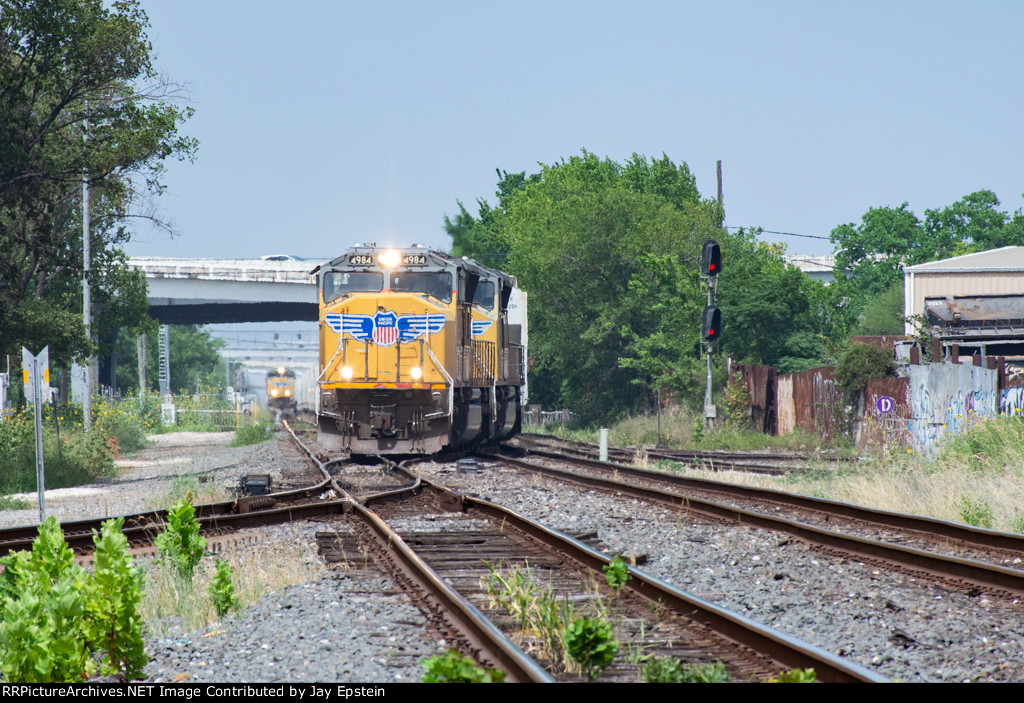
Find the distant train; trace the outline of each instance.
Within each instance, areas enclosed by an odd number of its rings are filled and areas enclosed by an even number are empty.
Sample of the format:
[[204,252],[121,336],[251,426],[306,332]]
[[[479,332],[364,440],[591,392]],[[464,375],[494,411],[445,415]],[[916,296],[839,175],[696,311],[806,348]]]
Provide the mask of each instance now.
[[525,387],[525,294],[518,289],[514,278],[464,258],[456,258],[418,246],[402,249],[359,244],[316,270],[320,291],[320,369],[317,400],[318,438],[324,449],[362,454],[436,453],[446,447],[462,447],[508,438],[520,430]]
[[280,417],[293,418],[297,415],[296,383],[296,373],[292,370],[281,366],[266,373],[266,389],[269,409]]

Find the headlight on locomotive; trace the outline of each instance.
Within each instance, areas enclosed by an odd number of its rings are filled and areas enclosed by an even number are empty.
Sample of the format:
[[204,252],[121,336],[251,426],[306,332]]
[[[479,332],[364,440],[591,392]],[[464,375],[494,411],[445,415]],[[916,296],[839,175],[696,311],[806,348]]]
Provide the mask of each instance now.
[[344,366],[341,370],[341,375],[344,380],[348,381],[352,379],[353,375],[353,369],[348,366]]
[[423,374],[422,369],[418,367],[413,367],[410,371],[410,375],[413,379],[418,381],[422,378]]
[[279,394],[279,390],[275,388],[271,390],[271,397],[272,397],[276,398]]

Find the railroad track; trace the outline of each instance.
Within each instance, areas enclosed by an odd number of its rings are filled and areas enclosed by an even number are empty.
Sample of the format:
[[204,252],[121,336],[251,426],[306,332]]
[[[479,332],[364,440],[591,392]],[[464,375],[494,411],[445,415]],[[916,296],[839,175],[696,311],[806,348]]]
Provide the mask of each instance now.
[[984,592],[1013,599],[1024,596],[1024,536],[990,531],[935,519],[880,510],[784,492],[682,477],[547,451],[533,451],[529,457],[534,461],[499,454],[483,453],[481,457],[578,484],[630,496],[712,519],[744,524],[789,534],[842,556],[871,561],[887,568],[895,566],[942,582],[959,590]]
[[[483,555],[495,560],[499,553],[508,567],[533,565],[568,590],[590,580],[600,583],[608,558],[590,547],[487,502],[461,496],[418,479],[400,466],[362,467],[346,461],[323,462],[306,450],[324,478],[319,483],[284,493],[241,497],[236,500],[198,507],[201,530],[208,535],[229,536],[244,528],[311,519],[323,521],[325,526],[350,525],[364,545],[372,534],[379,566],[383,564],[407,587],[415,587],[424,610],[431,613],[435,626],[482,661],[497,665],[518,681],[548,681],[552,676],[481,613],[479,591],[481,552],[471,553],[459,530],[445,537],[446,531],[417,529],[399,535],[370,506],[398,521],[443,513],[461,524],[488,525],[468,542],[485,544]],[[731,672],[740,677],[765,675],[792,668],[815,668],[820,681],[874,681],[885,680],[867,670],[682,592],[632,567],[626,595],[616,599],[625,635],[637,652],[673,653],[687,661],[725,661]],[[129,543],[146,548],[164,521],[162,510],[127,517]],[[65,524],[69,544],[80,554],[89,553],[92,532],[102,520]],[[0,547],[14,548],[26,536],[0,530]],[[635,669],[621,668],[609,674],[614,678],[636,677]],[[657,622],[643,618],[653,608],[660,609]],[[461,594],[451,583],[457,583],[471,595]],[[590,576],[579,576],[589,568]]]
[[[638,460],[684,464],[712,471],[723,471],[730,470],[771,475],[780,475],[807,470],[811,466],[837,466],[857,462],[859,457],[819,453],[740,452],[715,450],[679,450],[663,448],[628,448],[608,447],[609,459],[628,465]],[[565,439],[552,435],[525,433],[517,436],[517,446],[521,446],[528,451],[547,449],[595,459],[599,456],[599,447],[595,444]]]
[[[412,580],[451,585],[480,613],[486,601],[497,597],[482,589],[493,569],[504,574],[532,575],[528,578],[537,588],[549,588],[551,600],[574,603],[579,612],[586,612],[586,603],[602,602],[596,610],[611,609],[611,616],[622,621],[617,635],[624,638],[623,649],[647,656],[673,656],[689,663],[723,662],[736,680],[762,679],[792,668],[814,668],[820,681],[882,681],[884,677],[730,611],[690,595],[631,566],[624,594],[616,595],[599,585],[605,581],[603,568],[611,562],[608,557],[585,543],[557,532],[495,504],[455,494],[425,480],[415,500],[381,502],[377,516],[401,527],[395,531],[375,531],[373,546],[368,545],[365,517],[343,534],[327,533],[320,538],[321,550],[342,562],[362,554],[363,564],[371,560],[367,555],[374,551],[373,561],[395,561],[389,550],[398,546],[416,554],[424,569]],[[600,680],[637,681],[637,665],[626,658]],[[501,621],[508,632],[521,631],[523,625],[503,616]],[[399,581],[410,566],[391,567]],[[541,658],[549,668],[561,672],[548,655]],[[578,680],[578,676],[561,674],[562,680]],[[523,646],[536,647],[536,640],[526,640]]]

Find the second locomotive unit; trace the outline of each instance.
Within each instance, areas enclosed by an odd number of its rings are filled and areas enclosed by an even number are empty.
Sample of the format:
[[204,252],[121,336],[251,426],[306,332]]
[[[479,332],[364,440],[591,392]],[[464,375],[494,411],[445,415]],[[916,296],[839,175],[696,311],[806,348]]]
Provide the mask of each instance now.
[[[522,340],[526,298],[515,286],[515,278],[465,259],[454,258],[417,245],[404,249],[379,247],[360,244],[316,270],[320,291],[320,375],[318,381],[318,439],[325,449],[360,454],[400,454],[429,453],[506,438],[520,430],[525,380],[525,351]],[[510,322],[510,307],[521,317]]]
[[296,417],[297,406],[295,390],[296,382],[296,375],[294,371],[283,366],[268,372],[266,376],[266,389],[268,401],[268,408],[275,412],[278,416]]

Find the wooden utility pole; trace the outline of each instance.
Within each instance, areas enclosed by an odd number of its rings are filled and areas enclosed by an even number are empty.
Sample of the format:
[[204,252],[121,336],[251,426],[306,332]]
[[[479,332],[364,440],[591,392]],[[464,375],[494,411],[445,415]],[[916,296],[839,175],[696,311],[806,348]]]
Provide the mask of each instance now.
[[717,160],[717,198],[719,217],[719,226],[721,227],[724,222],[723,190],[722,165],[722,160]]

